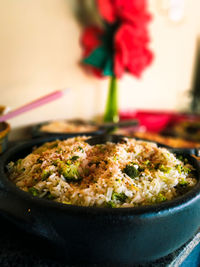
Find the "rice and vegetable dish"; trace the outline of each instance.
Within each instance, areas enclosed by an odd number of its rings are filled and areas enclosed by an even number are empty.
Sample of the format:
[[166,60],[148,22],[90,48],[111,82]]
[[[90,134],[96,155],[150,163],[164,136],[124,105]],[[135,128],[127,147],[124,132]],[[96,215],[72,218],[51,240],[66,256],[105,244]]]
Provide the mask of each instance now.
[[33,150],[33,152],[24,158],[8,164],[8,174],[10,179],[21,189],[28,192],[37,197],[49,199],[66,204],[71,204],[81,206],[87,206],[110,207],[114,208],[121,207],[131,207],[147,205],[158,203],[173,199],[185,193],[193,187],[197,181],[194,176],[194,169],[187,161],[187,159],[177,157],[164,148],[159,148],[156,144],[133,139],[125,138],[125,142],[116,144],[111,142],[104,144],[90,145],[86,142],[89,137],[76,137],[61,141],[59,140],[47,143]]

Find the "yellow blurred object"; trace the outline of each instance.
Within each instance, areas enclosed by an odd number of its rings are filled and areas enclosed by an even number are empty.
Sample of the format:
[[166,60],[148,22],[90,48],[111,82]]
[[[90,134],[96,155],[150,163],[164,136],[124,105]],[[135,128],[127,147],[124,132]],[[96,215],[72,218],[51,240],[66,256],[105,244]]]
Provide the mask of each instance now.
[[10,110],[10,108],[3,105],[0,105],[0,115],[2,115],[8,113]]
[[0,125],[0,154],[4,152],[6,150],[8,141],[8,135],[10,131],[10,124],[9,124],[6,122],[1,122]]
[[0,106],[0,115],[4,114],[6,107],[1,105]]

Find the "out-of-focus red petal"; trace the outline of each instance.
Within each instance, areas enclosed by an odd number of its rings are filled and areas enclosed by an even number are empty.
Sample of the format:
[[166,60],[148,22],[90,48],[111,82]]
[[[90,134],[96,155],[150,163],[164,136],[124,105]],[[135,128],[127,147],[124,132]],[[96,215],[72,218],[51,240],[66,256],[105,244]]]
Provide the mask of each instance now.
[[94,67],[93,66],[81,63],[80,66],[84,67],[85,72],[88,74],[92,74],[96,76],[98,78],[103,78],[104,76],[101,70]]
[[121,61],[124,65],[127,64],[129,52],[128,49],[131,47],[128,47],[128,43],[129,44],[131,40],[130,41],[130,36],[127,31],[127,25],[122,25],[117,31],[114,38],[115,54],[121,53]]
[[146,48],[137,48],[139,49],[135,49],[135,51],[132,51],[129,62],[127,66],[127,70],[135,76],[138,77],[140,77],[143,70],[151,63],[153,59],[153,55],[151,51]]
[[82,34],[81,39],[80,41],[84,49],[83,50],[84,53],[83,54],[84,57],[88,56],[93,50],[99,46],[101,42],[100,37],[101,36],[103,32],[101,28],[94,26],[89,27],[85,28]]
[[121,53],[117,53],[116,55],[115,53],[114,60],[114,73],[117,78],[121,78],[125,69],[124,70],[124,65],[122,59],[123,61],[123,55],[122,57]]
[[114,65],[114,72],[117,77],[121,77],[124,70],[130,71],[134,76],[139,77],[144,68],[149,65],[152,60],[152,54],[146,47],[149,40],[146,28],[140,27],[134,27],[132,24],[124,23],[122,25],[116,33],[114,41],[115,48]]
[[111,23],[115,22],[116,18],[115,5],[115,0],[97,0],[97,3],[99,11],[101,15],[107,22]]
[[103,71],[94,67],[90,67],[92,68],[92,71],[96,77],[101,78],[105,77],[104,76],[102,72]]
[[149,22],[151,18],[151,16],[147,11],[147,1],[145,0],[125,0],[127,1],[121,0],[115,0],[115,5],[114,3],[116,15],[121,21],[123,21],[136,24],[143,24]]

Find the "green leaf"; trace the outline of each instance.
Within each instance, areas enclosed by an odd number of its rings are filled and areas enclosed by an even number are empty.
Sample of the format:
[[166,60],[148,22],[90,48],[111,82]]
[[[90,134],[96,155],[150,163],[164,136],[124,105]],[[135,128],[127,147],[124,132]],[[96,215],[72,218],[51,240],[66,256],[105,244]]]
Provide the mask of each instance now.
[[104,66],[103,73],[105,76],[113,76],[114,75],[113,68],[113,62],[112,58],[108,57],[106,61]]
[[113,74],[113,57],[111,52],[110,54],[110,50],[105,47],[107,46],[100,46],[91,53],[87,58],[83,59],[83,62],[87,64],[91,65],[97,68],[102,70],[103,74],[106,76],[112,76]]
[[99,47],[92,52],[88,57],[83,60],[84,63],[89,64],[93,66],[98,68],[103,69],[105,63],[108,55],[107,51],[104,46],[100,46],[102,47]]

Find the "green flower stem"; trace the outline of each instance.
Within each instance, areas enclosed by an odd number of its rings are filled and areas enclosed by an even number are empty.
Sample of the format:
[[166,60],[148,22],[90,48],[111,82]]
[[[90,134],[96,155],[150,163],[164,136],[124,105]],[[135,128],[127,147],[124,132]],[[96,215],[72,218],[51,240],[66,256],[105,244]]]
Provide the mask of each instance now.
[[104,117],[104,122],[117,122],[119,121],[118,106],[118,92],[117,79],[115,76],[111,76],[110,79],[109,89],[108,94],[106,106]]

